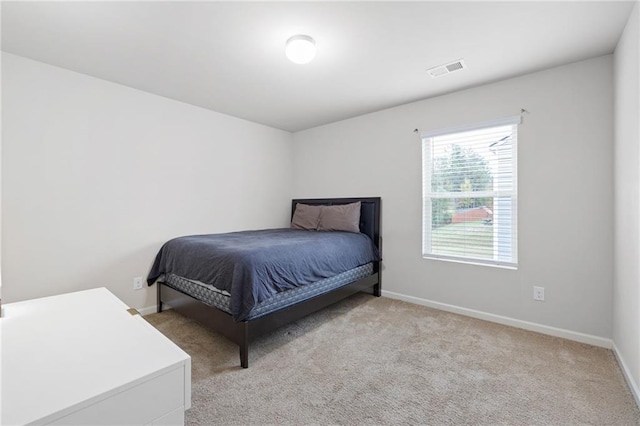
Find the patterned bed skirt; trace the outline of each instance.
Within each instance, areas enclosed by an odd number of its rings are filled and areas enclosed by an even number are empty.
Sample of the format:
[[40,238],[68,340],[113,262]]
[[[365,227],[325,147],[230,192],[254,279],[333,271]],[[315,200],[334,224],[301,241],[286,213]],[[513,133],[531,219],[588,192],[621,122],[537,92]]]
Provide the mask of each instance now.
[[[311,284],[305,285],[276,294],[270,298],[259,303],[250,312],[248,320],[254,319],[330,291],[373,274],[373,264],[369,263],[334,276]],[[230,295],[210,285],[190,280],[173,274],[169,274],[160,278],[160,282],[172,288],[188,295],[206,304],[217,308],[230,314]]]

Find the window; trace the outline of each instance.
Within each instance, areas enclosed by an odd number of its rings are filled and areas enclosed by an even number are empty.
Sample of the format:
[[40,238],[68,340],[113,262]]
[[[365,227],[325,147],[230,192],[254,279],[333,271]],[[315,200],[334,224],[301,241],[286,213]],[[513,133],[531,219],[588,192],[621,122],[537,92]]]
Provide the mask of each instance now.
[[517,129],[521,118],[517,116],[491,122],[422,134],[423,162],[423,257],[453,260],[510,267],[517,267]]

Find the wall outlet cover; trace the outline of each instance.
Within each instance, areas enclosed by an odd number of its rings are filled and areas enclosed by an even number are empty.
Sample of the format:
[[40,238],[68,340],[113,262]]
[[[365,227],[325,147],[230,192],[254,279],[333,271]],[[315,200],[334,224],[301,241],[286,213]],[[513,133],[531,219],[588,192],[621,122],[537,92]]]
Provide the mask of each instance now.
[[544,287],[534,286],[533,289],[533,299],[537,301],[543,301],[545,300]]
[[136,290],[141,290],[143,287],[143,277],[135,277],[133,280],[133,289]]

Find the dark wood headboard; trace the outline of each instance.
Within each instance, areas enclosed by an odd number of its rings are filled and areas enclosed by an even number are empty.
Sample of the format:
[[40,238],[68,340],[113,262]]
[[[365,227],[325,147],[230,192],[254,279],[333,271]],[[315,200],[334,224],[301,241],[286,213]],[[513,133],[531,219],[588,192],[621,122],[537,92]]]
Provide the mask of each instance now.
[[293,199],[291,215],[292,217],[295,210],[296,204],[319,205],[335,205],[348,204],[357,202],[361,202],[360,231],[370,237],[378,249],[381,249],[380,244],[380,227],[381,205],[381,197],[366,197],[364,198],[338,198],[316,199]]

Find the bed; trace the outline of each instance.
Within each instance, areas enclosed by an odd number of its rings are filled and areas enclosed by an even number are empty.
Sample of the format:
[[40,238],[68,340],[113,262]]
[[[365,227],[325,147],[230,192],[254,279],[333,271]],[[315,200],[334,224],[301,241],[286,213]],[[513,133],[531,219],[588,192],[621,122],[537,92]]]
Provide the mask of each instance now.
[[[305,316],[359,292],[367,292],[379,297],[381,293],[380,258],[381,248],[380,225],[381,198],[377,197],[362,198],[292,199],[292,219],[298,224],[302,207],[310,209],[344,209],[359,203],[359,217],[352,232],[319,232],[299,229],[247,231],[224,234],[182,237],[167,242],[158,253],[147,279],[148,285],[157,284],[158,312],[162,312],[165,304],[183,315],[195,319],[239,345],[240,363],[243,368],[249,368],[249,344],[254,338]],[[278,262],[267,260],[256,268],[259,272],[248,272],[243,269],[245,261],[228,260],[246,251],[252,252],[252,259],[263,257],[262,252],[284,252]],[[209,244],[209,237],[214,238],[217,246],[213,249]],[[296,261],[289,260],[290,253],[296,252]],[[221,246],[227,251],[221,254],[217,251]],[[287,266],[287,270],[281,270],[282,265]],[[306,269],[312,263],[311,271]]]

